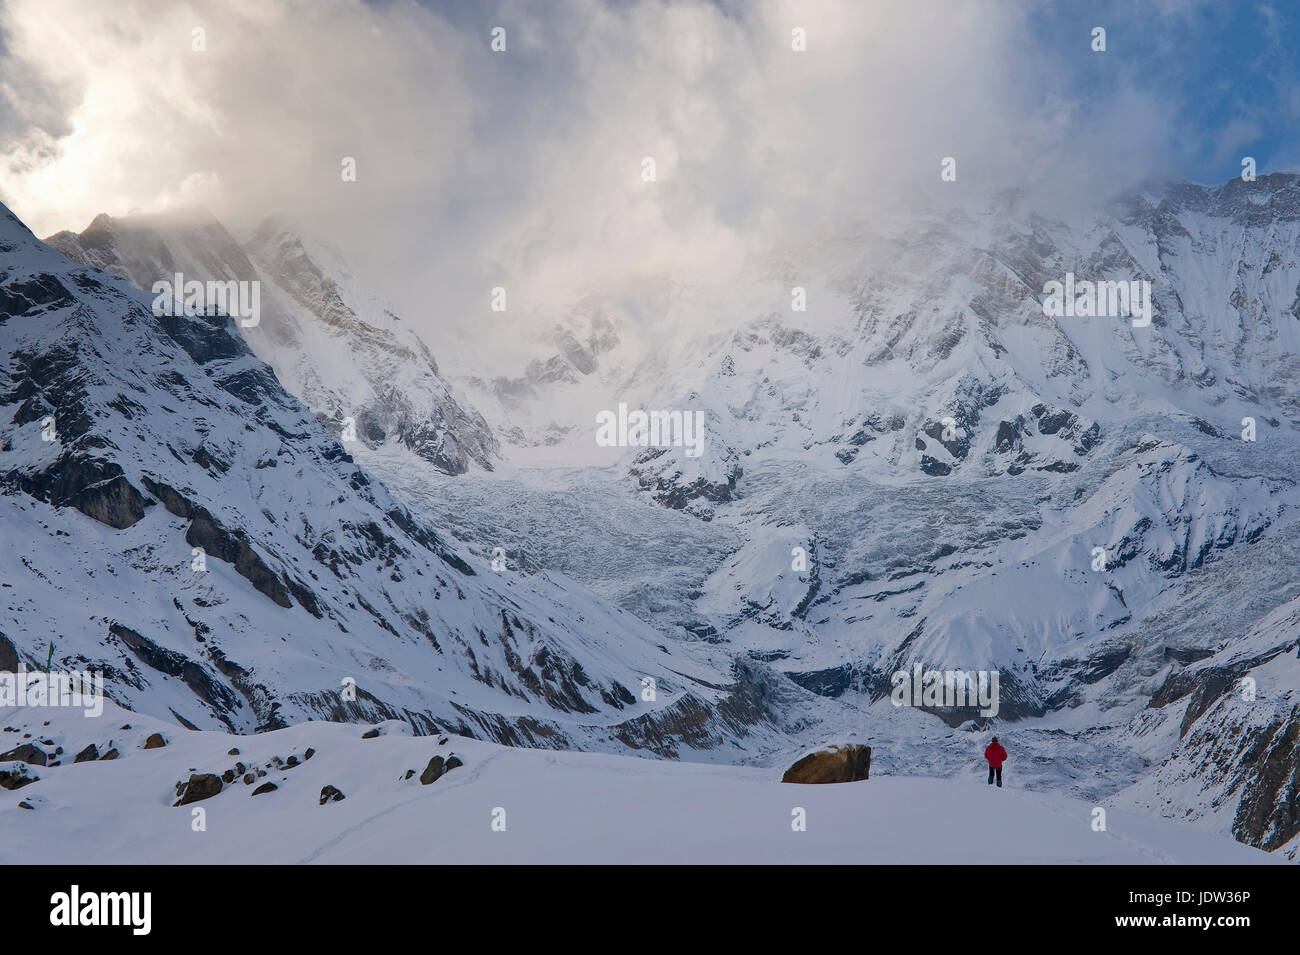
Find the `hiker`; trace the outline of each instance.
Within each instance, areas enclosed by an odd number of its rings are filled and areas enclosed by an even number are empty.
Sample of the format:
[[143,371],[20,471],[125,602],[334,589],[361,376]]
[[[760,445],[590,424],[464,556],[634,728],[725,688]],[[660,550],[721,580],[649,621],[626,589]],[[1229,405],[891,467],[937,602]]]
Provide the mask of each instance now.
[[1002,766],[1007,757],[1006,750],[998,743],[998,737],[994,736],[989,746],[985,749],[984,754],[989,766],[988,784],[993,784],[996,775],[997,787],[1002,787]]

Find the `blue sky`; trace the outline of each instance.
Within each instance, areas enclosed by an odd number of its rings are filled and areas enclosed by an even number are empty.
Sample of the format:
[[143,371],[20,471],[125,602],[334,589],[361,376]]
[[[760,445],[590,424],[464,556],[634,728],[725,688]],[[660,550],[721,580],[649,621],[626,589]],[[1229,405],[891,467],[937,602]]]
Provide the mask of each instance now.
[[[1167,107],[1181,138],[1169,146],[1167,160],[1179,166],[1178,173],[1194,181],[1215,183],[1240,175],[1242,156],[1254,156],[1260,172],[1300,170],[1300,4],[1292,2],[1185,2],[1151,3],[1128,0],[1103,0],[1086,4],[1045,3],[1032,13],[1029,27],[1085,100],[1107,105],[1122,84],[1150,92]],[[1107,27],[1107,53],[1095,54],[1088,43],[1093,25]],[[1098,115],[1099,135],[1107,134],[1105,116]]]
[[[1023,12],[1027,34],[1037,41],[1036,58],[1046,53],[1049,66],[1036,76],[1044,97],[1061,96],[1095,107],[1098,136],[1122,136],[1123,131],[1105,128],[1114,99],[1126,89],[1146,93],[1164,106],[1180,135],[1169,144],[1165,158],[1171,175],[1212,184],[1240,175],[1242,156],[1254,156],[1260,173],[1300,169],[1300,0],[1050,0],[1006,2],[1003,9]],[[468,31],[479,30],[485,22],[510,22],[512,13],[530,5],[479,0],[422,0],[424,6]],[[741,23],[752,20],[755,8],[748,0],[710,0],[714,5]],[[516,64],[553,77],[566,68],[540,56],[532,63],[523,57]],[[1091,49],[1091,33],[1096,25],[1107,29],[1107,52],[1101,55]],[[902,8],[942,0],[869,0]],[[634,0],[604,0],[604,7],[627,8]],[[790,2],[790,16],[798,18],[802,4]],[[372,0],[381,8],[393,0]]]

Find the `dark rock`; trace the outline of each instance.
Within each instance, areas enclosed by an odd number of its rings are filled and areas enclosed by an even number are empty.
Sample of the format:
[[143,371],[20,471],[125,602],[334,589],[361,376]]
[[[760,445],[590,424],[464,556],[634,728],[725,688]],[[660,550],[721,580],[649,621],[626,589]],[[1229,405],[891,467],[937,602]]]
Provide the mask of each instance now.
[[255,777],[253,773],[245,773],[243,777],[243,781],[245,785],[250,785],[254,782]]
[[238,748],[233,748],[228,751],[228,755],[240,755],[240,752]]
[[75,300],[68,289],[52,275],[43,274],[24,280],[12,279],[0,291],[0,321],[12,315],[36,315],[52,309],[73,304]]
[[928,455],[923,455],[921,460],[920,469],[926,474],[932,476],[946,476],[952,473],[952,468],[948,465]]
[[252,791],[252,795],[254,796],[274,791],[278,788],[276,784],[268,781]]
[[222,779],[223,783],[228,785],[232,783],[236,777],[236,775],[233,769],[229,769],[222,773]]
[[304,754],[304,760],[310,760],[315,753],[315,749],[308,747]]
[[320,798],[320,805],[324,805],[328,802],[342,801],[346,797],[342,792],[332,785],[327,785],[321,789]]
[[860,781],[869,779],[871,748],[863,745],[851,744],[844,746],[833,746],[804,756],[791,766],[783,776],[782,783],[816,784]]
[[16,647],[8,638],[0,633],[0,672],[18,672],[19,660]]
[[7,761],[19,761],[43,766],[47,764],[47,754],[31,743],[25,743],[0,755],[0,762]]
[[147,750],[166,747],[167,743],[164,737],[159,733],[153,733],[147,738],[143,748]]
[[237,762],[234,768],[235,773],[241,775],[247,771],[247,767],[241,762]]
[[999,454],[1015,450],[1019,450],[1022,444],[1021,439],[1023,432],[1023,419],[1018,418],[1015,422],[1002,420],[999,424],[995,439],[995,449]]
[[99,752],[95,744],[90,744],[74,757],[74,764],[86,761],[97,760],[100,756]]
[[31,804],[24,800],[19,802],[18,807],[21,809],[30,810],[34,810],[34,808]]
[[110,748],[104,755],[99,758],[102,760],[113,760],[117,758],[119,754],[117,748]]
[[220,525],[205,509],[200,507],[195,514],[185,539],[192,546],[203,547],[207,553],[232,564],[236,572],[243,576],[260,592],[282,607],[288,608],[292,606],[287,589],[253,549],[242,531],[230,532]]
[[288,758],[286,762],[286,768],[292,768],[300,765],[300,762],[296,756],[291,754]]
[[200,698],[220,711],[228,711],[237,707],[241,702],[234,691],[228,689],[202,665],[180,653],[165,648],[126,626],[114,622],[109,624],[109,632],[126,646],[135,656],[155,670],[180,679]]
[[1065,410],[1050,411],[1044,404],[1038,404],[1031,409],[1031,413],[1039,420],[1038,430],[1043,435],[1054,435],[1063,428],[1072,427],[1077,421],[1077,417]]
[[16,790],[39,780],[39,777],[27,775],[26,766],[22,766],[16,771],[12,771],[0,769],[0,788],[8,790]]
[[444,769],[444,774],[458,767],[463,766],[463,762],[459,758],[453,754],[448,756]]
[[380,730],[376,727],[362,734],[362,739],[368,739],[377,738],[380,734]]
[[865,689],[866,685],[863,674],[854,665],[846,664],[840,666],[812,671],[798,672],[787,672],[787,676],[798,685],[821,696],[836,698],[853,689]]
[[408,769],[404,776],[404,780],[408,780],[415,775],[415,769]]
[[143,482],[146,488],[159,499],[171,514],[192,521],[184,539],[192,547],[202,547],[206,553],[230,564],[260,592],[282,607],[288,608],[292,606],[285,586],[252,548],[246,534],[241,530],[229,530],[220,524],[207,509],[189,500],[170,486],[145,478]]
[[223,786],[221,778],[212,773],[192,774],[177,805],[185,805],[210,798],[216,795],[222,790]]
[[969,432],[964,415],[960,415],[963,420],[956,421],[960,430],[954,438],[947,440],[944,436],[946,429],[942,422],[929,421],[923,429],[923,433],[940,444],[957,460],[963,460],[969,451],[970,441],[967,436]]
[[146,499],[125,477],[121,467],[115,463],[91,458],[79,453],[67,452],[43,471],[23,475],[18,482],[22,490],[36,498],[57,507],[72,506],[94,520],[120,530],[132,526],[144,516]]
[[445,773],[445,762],[443,757],[439,756],[434,756],[429,762],[426,768],[420,777],[421,784],[426,785],[433,783]]
[[1282,712],[1268,725],[1251,729],[1241,740],[1242,763],[1255,769],[1243,790],[1233,824],[1233,834],[1239,840],[1269,852],[1278,849],[1300,834],[1300,705],[1296,705],[1288,713]]

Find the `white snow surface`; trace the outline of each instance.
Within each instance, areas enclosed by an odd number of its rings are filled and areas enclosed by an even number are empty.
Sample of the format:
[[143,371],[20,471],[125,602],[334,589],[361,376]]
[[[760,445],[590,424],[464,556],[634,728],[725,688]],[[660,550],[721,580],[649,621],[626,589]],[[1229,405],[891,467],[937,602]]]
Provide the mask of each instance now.
[[[29,732],[65,750],[64,760],[91,742],[103,749],[109,738],[122,754],[116,760],[31,768],[41,779],[0,800],[0,840],[6,858],[27,864],[186,863],[429,864],[660,863],[1135,864],[1264,864],[1282,862],[1279,857],[1148,816],[1110,809],[1104,832],[1092,829],[1094,805],[1064,796],[988,786],[972,774],[959,779],[877,775],[855,784],[783,785],[778,772],[580,753],[507,748],[461,737],[412,737],[407,723],[381,723],[379,738],[362,739],[362,725],[311,722],[250,737],[208,731],[192,732],[110,705],[100,718],[86,718],[74,709],[0,708],[1,747]],[[310,749],[314,756],[292,768],[271,767],[250,786],[237,779],[212,798],[176,807],[175,785],[194,772],[221,772],[238,761],[258,767]],[[431,756],[454,754],[465,763],[427,786],[418,778]],[[154,731],[167,736],[168,746],[144,751],[142,742]],[[328,784],[344,793],[344,800],[320,805],[320,792]],[[794,831],[795,809],[805,810],[806,831]],[[276,783],[276,791],[251,795],[264,782]],[[504,819],[504,831],[493,830],[493,819]]]

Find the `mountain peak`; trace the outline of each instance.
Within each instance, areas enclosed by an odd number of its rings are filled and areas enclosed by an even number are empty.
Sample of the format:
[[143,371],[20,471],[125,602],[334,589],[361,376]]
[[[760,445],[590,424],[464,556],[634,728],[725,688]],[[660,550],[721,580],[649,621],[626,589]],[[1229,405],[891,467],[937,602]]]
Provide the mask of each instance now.
[[22,245],[39,245],[39,241],[23,222],[4,204],[0,202],[0,240],[9,250]]

